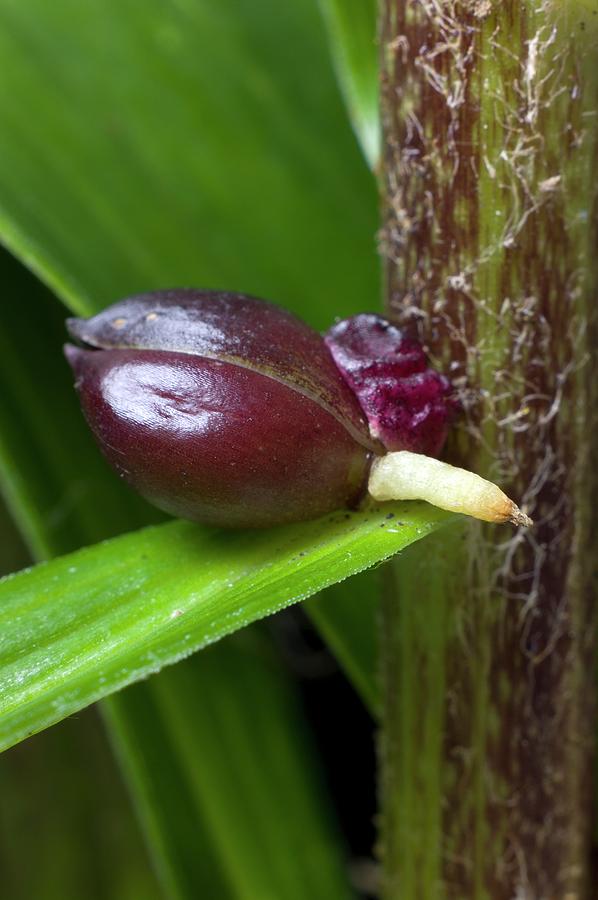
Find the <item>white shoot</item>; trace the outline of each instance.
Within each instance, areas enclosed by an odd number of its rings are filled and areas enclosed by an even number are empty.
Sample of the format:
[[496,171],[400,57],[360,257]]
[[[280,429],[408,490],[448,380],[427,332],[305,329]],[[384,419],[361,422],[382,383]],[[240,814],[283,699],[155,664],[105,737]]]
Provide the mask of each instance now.
[[442,509],[471,516],[486,521],[497,523],[509,522],[521,526],[529,526],[533,521],[494,484],[467,470],[452,466],[437,459],[406,451],[389,453],[373,462],[370,474],[368,488],[370,494],[378,501],[415,499],[424,500]]

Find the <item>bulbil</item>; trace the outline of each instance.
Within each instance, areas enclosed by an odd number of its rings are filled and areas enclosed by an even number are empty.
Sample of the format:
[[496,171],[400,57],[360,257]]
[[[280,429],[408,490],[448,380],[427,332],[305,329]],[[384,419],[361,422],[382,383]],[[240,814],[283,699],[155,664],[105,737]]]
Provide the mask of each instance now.
[[173,515],[221,526],[258,527],[314,518],[340,508],[356,507],[366,495],[377,467],[385,459],[375,482],[388,494],[387,472],[426,472],[428,463],[461,472],[427,457],[440,452],[458,407],[447,379],[429,367],[421,346],[379,315],[364,314],[338,322],[323,337],[289,312],[264,301],[237,293],[182,289],[147,293],[120,301],[90,319],[69,319],[66,327],[79,344],[65,347],[85,417],[106,458],[121,476],[149,501]]

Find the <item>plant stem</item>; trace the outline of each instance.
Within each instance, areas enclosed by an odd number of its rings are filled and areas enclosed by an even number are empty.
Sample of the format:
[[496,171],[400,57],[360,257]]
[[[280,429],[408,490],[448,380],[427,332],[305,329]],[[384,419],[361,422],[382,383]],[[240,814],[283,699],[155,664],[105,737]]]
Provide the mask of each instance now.
[[384,0],[381,25],[385,208],[383,248],[387,263],[387,306],[397,320],[418,332],[434,360],[450,374],[464,401],[464,418],[446,457],[499,483],[536,521],[534,529],[511,532],[471,522],[405,555],[395,570],[383,611],[384,729],[381,737],[385,897],[409,900],[540,900],[589,898],[594,719],[597,471],[597,375],[592,352],[598,341],[595,301],[598,285],[598,2],[587,0]]

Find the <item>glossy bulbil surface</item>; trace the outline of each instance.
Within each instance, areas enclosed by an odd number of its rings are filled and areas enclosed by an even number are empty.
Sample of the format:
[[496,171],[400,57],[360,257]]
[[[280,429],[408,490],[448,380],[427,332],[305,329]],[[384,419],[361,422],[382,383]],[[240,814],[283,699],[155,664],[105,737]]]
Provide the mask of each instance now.
[[177,289],[142,294],[117,302],[88,320],[70,319],[67,324],[72,335],[89,346],[104,349],[128,349],[172,351],[234,363],[293,386],[294,390],[312,398],[342,422],[358,442],[376,450],[377,444],[370,437],[365,418],[349,387],[339,373],[320,335],[291,313],[271,303],[239,293],[190,289]]
[[320,336],[289,314],[267,303],[239,295],[175,291],[144,295],[115,305],[90,320],[69,320],[69,331],[91,349],[67,346],[66,353],[73,370],[84,413],[106,457],[121,475],[151,502],[174,515],[223,526],[264,526],[310,518],[357,503],[364,492],[373,443],[359,406],[335,366]]
[[448,379],[431,368],[421,345],[404,334],[399,328],[376,314],[361,314],[339,322],[328,331],[324,339],[339,370],[356,396],[369,423],[371,435],[391,451],[407,450],[433,456],[439,455],[447,436],[448,430],[459,408]]

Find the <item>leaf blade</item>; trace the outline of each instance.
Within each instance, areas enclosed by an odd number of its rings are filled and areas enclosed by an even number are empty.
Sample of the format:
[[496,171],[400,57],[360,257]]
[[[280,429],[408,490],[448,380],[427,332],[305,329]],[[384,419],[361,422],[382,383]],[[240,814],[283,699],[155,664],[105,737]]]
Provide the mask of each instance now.
[[[367,512],[337,515],[268,532],[220,532],[180,522],[149,528],[85,549],[0,581],[0,676],[3,687],[0,705],[0,747],[4,747],[139,679],[245,625],[389,557],[411,543],[451,520],[450,516],[423,504],[393,504]],[[391,511],[400,525],[392,529],[384,527]]]
[[376,717],[380,707],[380,692],[378,680],[378,641],[377,626],[382,586],[379,572],[371,568],[339,584],[333,585],[316,596],[309,598],[305,601],[305,610],[315,626],[357,691],[372,716]]
[[[338,837],[327,807],[317,759],[307,734],[301,726],[300,703],[290,680],[273,655],[263,632],[245,630],[227,641],[169,669],[151,684],[169,731],[180,750],[180,759],[197,806],[203,810],[207,825],[232,888],[231,895],[246,900],[258,897],[283,897],[287,900],[302,900],[306,897],[341,900],[350,894]],[[198,685],[209,685],[214,674],[219,678],[219,694],[203,690],[198,697]],[[201,746],[203,766],[196,765],[195,748]],[[296,778],[298,762],[310,778]],[[222,756],[222,746],[228,750],[225,760]]]
[[332,54],[338,78],[352,123],[366,159],[371,169],[375,171],[379,161],[381,144],[379,104],[378,50],[376,37],[377,29],[377,0],[319,0],[328,29]]

